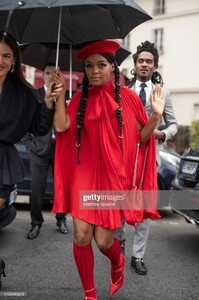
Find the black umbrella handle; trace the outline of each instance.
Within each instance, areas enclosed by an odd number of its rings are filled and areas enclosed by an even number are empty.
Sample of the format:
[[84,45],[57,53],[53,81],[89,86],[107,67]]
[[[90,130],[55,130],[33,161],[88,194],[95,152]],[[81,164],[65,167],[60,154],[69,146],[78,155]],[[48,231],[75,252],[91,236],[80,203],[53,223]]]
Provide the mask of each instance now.
[[53,93],[55,89],[56,84],[54,83],[53,82],[51,89],[52,94]]

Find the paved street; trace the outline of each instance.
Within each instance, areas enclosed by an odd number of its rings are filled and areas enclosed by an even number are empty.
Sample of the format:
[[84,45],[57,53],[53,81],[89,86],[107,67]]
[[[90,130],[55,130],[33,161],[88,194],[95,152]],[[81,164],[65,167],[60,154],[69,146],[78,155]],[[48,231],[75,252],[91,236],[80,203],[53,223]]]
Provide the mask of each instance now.
[[[61,235],[56,228],[54,216],[49,209],[44,212],[45,223],[43,225],[40,235],[35,240],[31,241],[26,239],[26,234],[29,229],[29,214],[28,207],[24,207],[17,205],[18,211],[16,220],[9,226],[0,232],[0,256],[6,261],[6,270],[7,278],[2,278],[3,286],[0,295],[0,299],[20,299],[59,300],[63,299],[70,300],[83,300],[83,295],[81,286],[77,271],[73,261],[72,249],[73,237],[72,220],[69,216],[67,222],[69,230],[69,235]],[[199,299],[199,229],[185,222],[183,218],[173,214],[170,210],[163,210],[161,220],[153,221],[151,228],[145,260],[148,270],[148,275],[145,276],[137,275],[130,266],[131,250],[133,231],[131,227],[127,225],[126,262],[125,283],[122,289],[118,293],[113,296],[112,300],[178,300]],[[95,272],[97,292],[99,300],[104,300],[109,299],[109,262],[94,246],[95,256]]]

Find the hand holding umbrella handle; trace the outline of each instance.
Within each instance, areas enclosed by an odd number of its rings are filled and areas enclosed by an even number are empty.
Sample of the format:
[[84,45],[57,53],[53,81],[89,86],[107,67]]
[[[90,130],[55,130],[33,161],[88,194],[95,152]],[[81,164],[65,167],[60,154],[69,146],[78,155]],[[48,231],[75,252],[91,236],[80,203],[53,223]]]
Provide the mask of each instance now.
[[53,93],[54,89],[55,91],[56,85],[54,82],[51,87],[51,93]]
[[46,92],[45,99],[46,106],[50,109],[53,109],[54,106],[56,101],[60,94],[61,94],[65,95],[65,91],[66,87],[65,79],[63,75],[58,68],[52,75],[52,80]]
[[62,132],[66,130],[70,127],[70,120],[69,116],[66,112],[66,103],[65,96],[66,86],[66,82],[64,76],[60,70],[58,70],[55,75],[53,72],[53,78],[55,81],[55,82],[59,81],[60,83],[56,85],[56,89],[54,92],[58,91],[57,87],[62,86],[62,89],[56,99],[56,108],[54,116],[54,127],[57,133],[58,132]]
[[52,74],[52,79],[55,84],[55,85],[61,83],[62,83],[63,86],[66,90],[66,84],[64,76],[60,70],[58,69],[60,68],[56,68],[56,69]]
[[[55,84],[57,83],[51,82],[47,90],[45,96],[45,100],[44,98],[47,108],[52,109],[53,109],[56,102],[56,98],[60,95],[63,90],[65,90],[63,84],[61,83]],[[52,87],[54,84],[54,89],[52,92]]]

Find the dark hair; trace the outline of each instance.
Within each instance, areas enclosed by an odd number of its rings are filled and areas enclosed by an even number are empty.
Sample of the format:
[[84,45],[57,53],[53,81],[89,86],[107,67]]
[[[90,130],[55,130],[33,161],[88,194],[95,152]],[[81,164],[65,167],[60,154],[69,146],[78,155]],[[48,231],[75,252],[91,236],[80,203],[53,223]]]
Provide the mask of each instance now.
[[[136,64],[139,54],[144,51],[149,52],[153,55],[154,59],[154,64],[156,68],[158,68],[159,56],[159,54],[157,48],[156,49],[155,44],[148,41],[144,41],[146,42],[142,42],[141,45],[137,46],[137,52],[132,55],[134,63],[135,64]],[[163,81],[162,77],[159,72],[155,71],[152,75],[151,81],[155,84],[160,84],[162,87],[163,85]],[[131,78],[127,84],[128,87],[132,87],[134,84],[136,80],[136,73],[134,69],[131,72],[134,77],[132,79]]]
[[[78,149],[78,163],[80,163],[80,156],[81,136],[82,130],[85,111],[87,100],[88,95],[89,81],[85,72],[84,75],[82,83],[82,95],[77,113],[76,112],[77,134],[77,141],[76,145]],[[122,109],[120,105],[120,72],[114,55],[109,54],[105,53],[100,53],[100,55],[101,55],[107,59],[109,63],[114,63],[115,86],[116,92],[116,101],[119,105],[119,109],[117,110],[117,114],[119,126],[120,147],[122,147],[122,139],[123,135],[122,131],[123,127]]]
[[8,74],[14,78],[18,79],[22,84],[32,88],[34,87],[28,82],[26,80],[23,74],[21,64],[21,60],[19,48],[16,40],[13,35],[12,36],[9,32],[1,31],[0,32],[0,42],[5,44],[10,47],[10,48],[13,52],[15,60],[15,63],[13,72],[10,70]]
[[47,62],[49,63],[46,63],[43,69],[43,71],[44,71],[46,67],[50,66],[55,67],[56,66],[55,63],[51,62]]

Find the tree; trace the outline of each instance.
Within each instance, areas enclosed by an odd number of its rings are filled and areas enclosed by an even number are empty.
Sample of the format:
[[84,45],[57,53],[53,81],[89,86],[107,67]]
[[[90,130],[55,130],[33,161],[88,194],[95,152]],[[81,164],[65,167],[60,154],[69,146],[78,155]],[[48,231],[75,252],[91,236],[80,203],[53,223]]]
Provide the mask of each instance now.
[[191,147],[199,147],[199,119],[197,120],[192,121],[191,126]]

